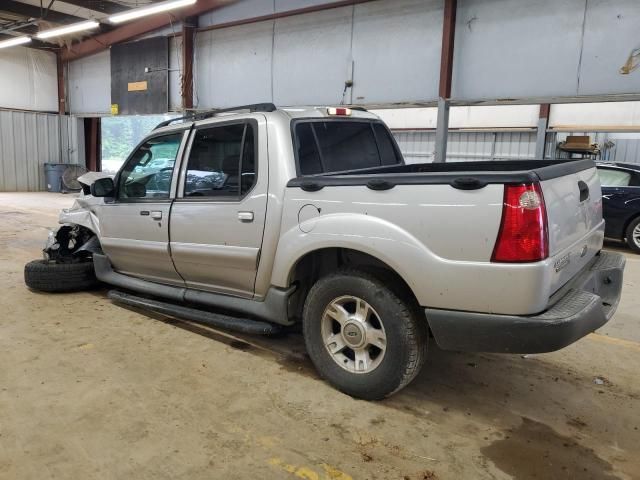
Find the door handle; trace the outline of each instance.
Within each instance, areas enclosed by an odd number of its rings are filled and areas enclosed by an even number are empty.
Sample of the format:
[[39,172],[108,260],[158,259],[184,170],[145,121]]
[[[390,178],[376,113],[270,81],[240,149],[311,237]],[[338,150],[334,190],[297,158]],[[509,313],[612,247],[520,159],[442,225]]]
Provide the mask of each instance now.
[[250,211],[242,211],[238,212],[238,219],[242,222],[252,222],[254,219],[254,212]]
[[160,211],[151,211],[150,214],[152,219],[157,220],[161,220],[162,218],[162,212]]
[[578,183],[579,193],[579,202],[581,203],[588,199],[589,197],[589,188],[587,184],[583,181],[579,181]]

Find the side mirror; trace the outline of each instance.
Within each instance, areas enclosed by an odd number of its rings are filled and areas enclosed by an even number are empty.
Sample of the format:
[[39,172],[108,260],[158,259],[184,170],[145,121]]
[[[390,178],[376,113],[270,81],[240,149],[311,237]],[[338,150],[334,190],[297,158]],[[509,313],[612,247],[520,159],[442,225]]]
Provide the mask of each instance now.
[[115,190],[115,186],[112,178],[108,177],[104,178],[101,178],[92,183],[90,187],[90,191],[92,196],[97,197],[106,197],[113,196]]

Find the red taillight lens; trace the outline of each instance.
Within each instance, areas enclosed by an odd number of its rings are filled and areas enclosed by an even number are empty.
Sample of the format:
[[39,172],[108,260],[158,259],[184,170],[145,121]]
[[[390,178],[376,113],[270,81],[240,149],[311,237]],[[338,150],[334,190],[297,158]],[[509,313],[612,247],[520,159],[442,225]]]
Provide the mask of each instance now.
[[339,116],[351,116],[352,112],[353,111],[349,108],[339,107],[328,107],[326,112],[330,115]]
[[548,257],[548,232],[546,210],[542,193],[539,183],[520,185],[505,185],[502,218],[500,228],[492,256],[492,262],[530,262],[542,260]]

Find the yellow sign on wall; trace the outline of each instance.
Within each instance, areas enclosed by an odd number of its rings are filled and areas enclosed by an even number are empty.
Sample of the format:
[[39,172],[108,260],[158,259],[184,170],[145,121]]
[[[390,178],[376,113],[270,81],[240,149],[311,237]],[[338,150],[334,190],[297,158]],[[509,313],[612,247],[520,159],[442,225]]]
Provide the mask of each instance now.
[[141,81],[139,82],[129,82],[128,85],[128,90],[129,92],[136,91],[146,91],[148,88],[147,81]]
[[114,115],[118,115],[119,111],[119,105],[117,104],[111,104],[111,114]]

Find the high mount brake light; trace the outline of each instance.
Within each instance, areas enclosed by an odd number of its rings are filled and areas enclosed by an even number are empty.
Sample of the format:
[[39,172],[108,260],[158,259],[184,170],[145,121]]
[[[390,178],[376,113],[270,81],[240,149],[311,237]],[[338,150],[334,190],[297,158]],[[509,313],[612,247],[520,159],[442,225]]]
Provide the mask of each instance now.
[[351,116],[352,112],[353,111],[349,108],[339,107],[328,107],[327,110],[328,115],[337,116]]
[[502,218],[498,236],[494,248],[491,261],[509,263],[541,261],[549,256],[548,238],[548,224],[543,194],[539,183],[531,184],[505,185]]

